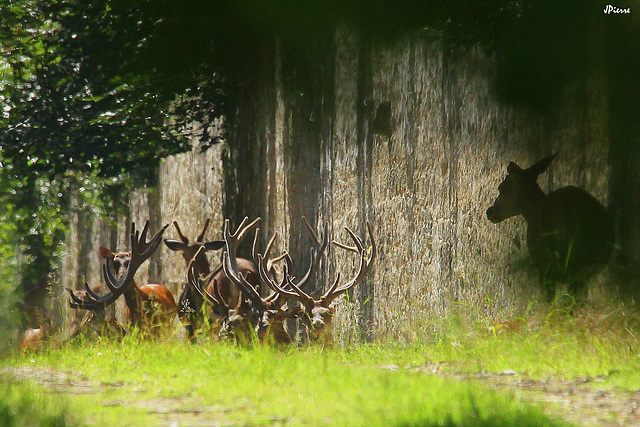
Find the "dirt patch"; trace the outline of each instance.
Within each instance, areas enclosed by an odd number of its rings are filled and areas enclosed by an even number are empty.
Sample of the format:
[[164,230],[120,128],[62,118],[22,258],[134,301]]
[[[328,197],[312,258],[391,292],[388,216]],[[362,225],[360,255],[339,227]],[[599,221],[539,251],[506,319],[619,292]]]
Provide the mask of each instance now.
[[56,393],[67,394],[80,394],[101,393],[105,387],[116,386],[115,384],[103,384],[90,381],[79,373],[59,371],[37,367],[30,367],[29,366],[16,368],[8,367],[0,370],[0,378],[10,378],[18,380],[28,380]]
[[518,372],[511,370],[496,373],[482,372],[470,374],[451,372],[451,367],[444,363],[436,363],[419,366],[411,369],[420,372],[456,379],[462,381],[474,381],[487,384],[493,389],[514,391],[518,399],[529,402],[538,403],[548,415],[559,417],[581,426],[640,426],[640,391],[630,391],[606,387],[606,377],[586,378],[581,378],[570,380],[551,379],[539,380],[533,380]]
[[[223,407],[185,406],[183,399],[173,398],[150,398],[128,401],[120,399],[103,400],[100,405],[104,408],[126,406],[141,409],[157,419],[160,425],[213,425],[217,426],[234,425],[230,422],[225,420],[224,414],[237,410],[245,410],[245,407],[229,408]],[[28,381],[40,385],[52,393],[69,395],[86,394],[102,394],[110,388],[119,388],[127,386],[119,382],[112,383],[91,381],[78,372],[60,371],[39,367],[28,367],[8,367],[0,369],[0,380],[9,380]]]

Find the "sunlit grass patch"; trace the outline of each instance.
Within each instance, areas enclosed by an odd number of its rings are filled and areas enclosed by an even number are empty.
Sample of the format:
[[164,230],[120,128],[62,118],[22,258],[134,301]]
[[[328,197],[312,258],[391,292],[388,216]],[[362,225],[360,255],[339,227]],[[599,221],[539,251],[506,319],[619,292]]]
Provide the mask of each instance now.
[[77,421],[71,415],[68,405],[67,400],[58,396],[51,396],[35,386],[26,383],[7,379],[3,375],[0,379],[0,425],[9,427],[10,426],[69,426],[78,425]]
[[[104,342],[80,347],[69,347],[34,356],[35,364],[64,372],[81,372],[82,377],[96,385],[90,397],[71,397],[77,412],[86,416],[92,411],[108,412],[113,409],[144,408],[155,423],[169,419],[177,414],[197,412],[211,420],[261,425],[277,422],[295,425],[475,425],[514,426],[565,425],[559,421],[552,421],[535,408],[518,401],[511,393],[499,393],[477,384],[469,384],[403,369],[383,369],[375,363],[381,354],[369,359],[363,353],[349,354],[337,349],[323,350],[318,348],[279,350],[267,347],[248,349],[218,343],[196,346],[177,343],[173,345],[130,341],[117,344]],[[160,407],[149,407],[149,402],[161,402]],[[83,401],[89,406],[82,410]]]
[[637,374],[640,370],[640,315],[636,309],[619,304],[601,304],[596,306],[540,307],[516,319],[484,319],[480,321],[451,322],[434,335],[432,340],[406,345],[382,341],[378,343],[357,346],[353,351],[345,351],[345,357],[364,363],[394,364],[406,368],[426,366],[441,373],[514,372],[530,378],[538,379],[553,378],[568,380],[579,378],[606,378],[608,387],[640,388],[640,378]]
[[[491,390],[488,382],[459,380],[478,378],[513,378],[568,381],[583,379],[599,388],[640,389],[640,345],[637,338],[639,318],[634,311],[620,304],[613,305],[535,308],[521,318],[451,322],[428,340],[407,344],[382,340],[372,343],[360,343],[349,348],[295,347],[280,349],[258,345],[248,348],[212,341],[191,345],[178,340],[161,342],[134,334],[119,339],[78,340],[46,349],[42,352],[3,359],[3,364],[52,370],[91,384],[89,392],[80,394],[68,393],[73,414],[93,425],[124,419],[130,424],[166,424],[171,422],[262,425],[276,423],[292,425],[489,425],[496,426],[565,425],[562,421],[545,416],[540,409],[522,401],[515,390]],[[494,326],[505,322],[511,326],[499,329]]]

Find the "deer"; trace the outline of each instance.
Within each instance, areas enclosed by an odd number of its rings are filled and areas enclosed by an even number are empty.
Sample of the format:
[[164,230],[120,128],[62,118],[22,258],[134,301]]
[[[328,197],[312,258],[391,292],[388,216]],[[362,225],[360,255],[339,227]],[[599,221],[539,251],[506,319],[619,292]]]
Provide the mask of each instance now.
[[[181,241],[165,239],[165,243],[169,249],[181,252],[187,264],[187,279],[190,269],[194,269],[196,277],[203,275],[207,277],[205,286],[210,295],[215,293],[220,299],[217,304],[213,304],[213,314],[219,318],[225,318],[228,314],[228,309],[237,302],[240,292],[238,288],[226,277],[221,264],[212,271],[208,260],[206,256],[206,252],[224,247],[226,241],[220,240],[204,242],[204,236],[209,224],[208,218],[202,231],[194,242],[190,242],[181,231],[176,221],[173,222]],[[194,281],[187,280],[179,298],[179,315],[186,328],[188,340],[195,343],[195,333],[202,321],[202,307],[204,299],[203,293],[194,286]],[[242,258],[238,258],[239,269],[251,284],[259,289],[257,268],[252,261]],[[273,238],[268,245],[273,245]]]
[[45,341],[49,336],[53,329],[53,323],[50,318],[42,308],[34,308],[34,315],[37,319],[38,327],[28,327],[22,334],[19,341],[19,351],[22,352],[36,351],[42,348]]
[[[165,245],[172,251],[181,253],[187,265],[188,270],[190,263],[194,263],[194,267],[200,274],[209,275],[211,271],[209,261],[205,252],[219,249],[224,246],[224,241],[205,241],[205,235],[210,223],[210,219],[207,219],[201,232],[194,241],[190,241],[182,232],[176,220],[172,222],[179,236],[180,240],[170,239],[164,239]],[[196,331],[200,328],[203,321],[203,298],[191,284],[188,280],[187,283],[183,286],[178,299],[178,317],[186,329],[187,339],[191,342],[195,342]]]
[[[262,298],[259,293],[260,285],[259,278],[255,264],[236,255],[238,245],[256,225],[260,221],[259,217],[247,225],[248,218],[246,216],[233,234],[229,232],[229,221],[225,219],[224,232],[224,238],[227,250],[223,254],[223,258],[221,266],[222,273],[205,279],[205,283],[209,283],[206,289],[199,283],[194,287],[204,295],[215,311],[224,317],[222,328],[220,332],[220,337],[232,337],[239,343],[244,344],[251,338],[252,330],[254,330],[262,317],[267,317],[266,312],[275,312],[282,307],[285,301],[279,300],[271,295],[266,298]],[[282,326],[283,335],[279,332],[274,334],[279,342],[291,342],[291,339]],[[255,257],[260,229],[256,229],[253,252]],[[271,247],[276,236],[274,235],[266,247],[268,251]],[[243,261],[249,262],[251,268],[248,272]],[[193,273],[188,280],[193,283]],[[226,289],[227,296],[221,292]],[[227,262],[230,256],[233,261]]]
[[[267,280],[264,259],[259,257],[258,266],[260,275],[273,290],[281,295],[299,301],[302,307],[302,313],[300,317],[311,342],[322,342],[329,345],[332,340],[332,321],[335,310],[332,304],[336,299],[362,281],[371,269],[377,254],[377,250],[371,225],[367,222],[367,229],[371,246],[369,250],[365,250],[362,240],[347,227],[344,228],[356,246],[350,246],[335,241],[331,241],[335,246],[358,254],[359,266],[356,275],[346,283],[340,286],[340,273],[338,273],[332,285],[318,298],[308,295],[303,289],[314,266],[312,262],[304,277],[296,283],[293,278],[285,274],[285,282],[289,289],[273,281]],[[291,258],[287,257],[288,270],[291,270]]]
[[581,299],[586,293],[586,281],[606,265],[613,251],[614,232],[612,220],[607,210],[599,201],[586,191],[575,186],[566,186],[545,194],[537,182],[537,177],[547,169],[558,153],[554,153],[524,170],[513,161],[507,165],[507,175],[498,187],[499,195],[492,206],[487,209],[486,213],[488,220],[495,224],[515,216],[522,215],[527,223],[527,243],[529,254],[534,266],[538,270],[545,292],[546,299],[551,302],[555,295],[555,284],[560,283],[567,283],[569,293]]
[[[151,283],[140,285],[133,279],[133,286],[136,288],[142,308],[147,317],[154,317],[152,323],[169,324],[176,312],[177,308],[173,294],[165,285]],[[104,247],[99,247],[100,253],[104,259],[111,259],[115,267],[115,272],[117,276],[127,267],[131,259],[131,252],[114,252]],[[151,307],[154,303],[157,307]],[[126,309],[130,310],[129,304]]]
[[[131,225],[130,242],[131,250],[127,252],[112,252],[104,248],[100,250],[105,262],[102,267],[102,275],[109,292],[105,295],[100,295],[96,292],[85,282],[85,290],[77,291],[66,288],[70,296],[70,308],[90,310],[99,318],[104,318],[106,308],[117,300],[120,296],[124,296],[130,322],[135,326],[139,327],[145,323],[152,323],[148,326],[156,326],[156,320],[167,324],[176,313],[176,305],[172,294],[165,286],[157,284],[150,284],[138,286],[134,280],[134,276],[138,269],[157,249],[161,242],[161,238],[168,225],[163,226],[147,243],[146,236],[148,231],[149,221],[147,221],[141,234],[135,228],[135,222]],[[154,312],[150,303],[157,303],[159,307],[159,313]]]
[[[287,298],[273,290],[266,297],[262,297],[254,285],[248,281],[239,268],[236,253],[238,245],[246,235],[257,223],[260,218],[245,226],[247,219],[246,216],[233,235],[229,230],[229,221],[225,221],[224,237],[227,249],[223,255],[223,270],[226,276],[241,290],[241,294],[237,299],[234,306],[228,305],[218,293],[213,295],[205,291],[206,298],[211,304],[228,310],[226,321],[227,328],[235,334],[236,338],[242,340],[253,331],[261,342],[272,340],[275,344],[289,344],[293,341],[283,325],[286,319],[296,317],[300,312],[299,308],[295,307],[284,310],[283,306]],[[290,257],[286,252],[274,259],[270,259],[270,251],[277,234],[273,235],[266,247],[264,254],[259,254],[258,247],[260,229],[256,228],[252,252],[254,260],[262,262],[262,273],[259,277],[262,288],[271,288],[275,286],[270,275],[275,263],[288,258],[287,263],[284,268],[283,281],[288,276],[287,265],[291,265]],[[303,218],[309,230],[316,239],[319,249],[311,248],[311,267],[302,280],[306,283],[314,270],[317,266],[319,258],[327,246],[326,234],[321,241],[304,218]],[[286,287],[285,283],[281,282],[280,287]]]

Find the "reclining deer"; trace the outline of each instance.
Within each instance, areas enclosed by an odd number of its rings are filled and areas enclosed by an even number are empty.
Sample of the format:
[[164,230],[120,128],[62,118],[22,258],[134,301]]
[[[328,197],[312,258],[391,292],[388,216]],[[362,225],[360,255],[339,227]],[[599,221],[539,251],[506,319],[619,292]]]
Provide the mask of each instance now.
[[[255,332],[260,341],[271,340],[277,343],[290,343],[291,339],[284,327],[284,320],[295,315],[295,310],[282,310],[285,300],[273,292],[265,298],[261,297],[259,289],[266,286],[260,280],[254,263],[237,257],[236,250],[242,240],[259,223],[260,217],[246,226],[247,218],[245,218],[232,235],[229,231],[229,223],[225,220],[224,236],[227,249],[223,256],[222,274],[210,275],[201,280],[194,262],[188,268],[188,280],[192,287],[202,294],[212,306],[214,311],[225,318],[219,335],[233,337],[238,343],[246,343]],[[256,229],[254,240],[253,253],[254,260],[257,259],[259,229]],[[269,259],[265,269],[272,272],[273,264],[285,257],[281,256],[277,259]],[[275,233],[266,246],[265,254],[269,254],[276,237]],[[234,292],[228,291],[234,299],[227,298],[220,291],[230,287]],[[251,271],[247,270],[241,262],[251,263]]]
[[[83,309],[92,311],[99,318],[104,319],[106,308],[113,303],[122,295],[125,299],[129,319],[133,326],[154,328],[160,325],[170,323],[176,312],[176,305],[172,294],[165,285],[155,284],[149,284],[138,286],[134,280],[134,276],[138,269],[157,249],[161,241],[162,235],[168,225],[163,226],[147,243],[146,238],[149,223],[148,220],[141,234],[135,230],[135,224],[132,224],[130,237],[131,251],[114,253],[105,248],[100,248],[101,255],[106,259],[102,267],[102,274],[109,292],[105,295],[100,295],[92,289],[85,283],[85,290],[77,291],[67,289],[71,297],[70,306],[75,309]],[[157,307],[152,306],[157,303]]]
[[[187,266],[187,278],[191,269],[194,279],[186,281],[179,298],[178,314],[187,331],[188,339],[194,343],[196,331],[201,327],[203,320],[203,313],[202,309],[204,297],[200,290],[195,287],[195,279],[203,275],[208,277],[206,288],[210,295],[215,294],[219,295],[221,302],[213,305],[213,314],[219,318],[225,318],[228,314],[228,307],[233,306],[238,299],[240,292],[236,285],[231,282],[224,273],[221,263],[215,270],[211,271],[210,264],[206,256],[206,252],[219,249],[225,245],[225,241],[204,241],[204,237],[209,224],[208,218],[200,234],[192,243],[183,233],[175,220],[173,223],[181,240],[165,239],[164,242],[171,251],[181,252]],[[252,262],[243,258],[238,258],[238,268],[252,285],[259,288],[257,268]]]
[[37,320],[37,327],[29,327],[20,336],[18,347],[20,352],[35,351],[40,349],[53,330],[53,323],[43,308],[37,307],[33,308],[34,316]]
[[527,244],[532,261],[540,273],[548,300],[554,299],[555,283],[562,282],[568,283],[570,292],[574,295],[581,297],[586,293],[586,280],[603,268],[608,261],[612,252],[614,235],[611,217],[604,206],[587,192],[574,186],[567,186],[545,194],[536,182],[539,175],[547,169],[557,153],[525,169],[512,162],[507,167],[508,175],[499,186],[499,196],[486,212],[488,219],[493,223],[498,223],[513,216],[522,215],[527,223]]
[[[311,340],[316,340],[325,336],[326,331],[330,329],[333,312],[332,302],[338,297],[361,281],[369,271],[376,254],[375,244],[370,226],[368,228],[372,244],[371,256],[367,255],[360,239],[347,228],[348,232],[357,246],[351,247],[334,242],[337,246],[358,253],[360,257],[360,266],[355,278],[339,288],[340,274],[326,293],[318,299],[311,297],[302,290],[309,282],[328,243],[326,234],[320,239],[303,216],[304,222],[318,248],[310,248],[310,265],[305,275],[295,284],[289,273],[292,269],[292,259],[286,251],[282,257],[286,262],[281,283],[279,284],[269,276],[270,259],[268,250],[263,254],[258,253],[257,246],[259,230],[256,230],[253,253],[258,266],[262,286],[272,289],[271,295],[264,298],[248,283],[238,271],[234,261],[236,249],[239,242],[249,230],[251,225],[243,228],[246,219],[232,236],[228,231],[228,221],[225,222],[225,240],[228,248],[223,257],[223,267],[228,277],[241,289],[247,300],[239,299],[236,306],[229,310],[229,320],[234,316],[238,318],[237,322],[243,322],[253,328],[259,338],[272,337],[279,343],[291,343],[291,338],[284,328],[284,320],[294,316],[302,318]],[[287,297],[301,302],[302,306],[282,311],[282,307]],[[207,294],[207,298],[214,304],[219,303],[219,298]]]
[[[355,278],[340,286],[340,273],[337,274],[334,282],[322,296],[315,298],[304,292],[303,288],[306,284],[306,280],[314,267],[312,263],[307,273],[298,283],[294,283],[293,279],[285,273],[285,282],[289,289],[273,281],[267,280],[264,259],[260,257],[258,264],[260,274],[269,287],[281,295],[299,301],[302,306],[302,313],[300,317],[307,331],[307,335],[311,341],[321,341],[327,343],[332,342],[332,333],[331,329],[334,310],[332,304],[334,300],[363,280],[371,269],[377,253],[377,249],[370,224],[367,221],[367,229],[371,245],[370,252],[365,249],[362,240],[347,227],[345,229],[356,246],[349,246],[335,241],[331,242],[338,247],[358,253],[359,265]],[[291,257],[285,258],[291,271]]]

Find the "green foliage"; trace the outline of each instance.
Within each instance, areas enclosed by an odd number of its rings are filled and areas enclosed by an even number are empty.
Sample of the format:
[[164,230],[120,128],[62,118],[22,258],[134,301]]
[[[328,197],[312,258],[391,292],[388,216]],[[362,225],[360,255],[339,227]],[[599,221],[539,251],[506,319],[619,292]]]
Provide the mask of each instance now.
[[200,135],[204,143],[211,143],[207,125],[229,111],[234,89],[246,76],[241,71],[253,72],[260,55],[255,55],[274,34],[280,36],[288,47],[302,53],[310,43],[330,37],[335,26],[345,21],[381,38],[388,38],[399,32],[427,27],[443,30],[449,39],[462,44],[481,42],[490,45],[502,40],[522,12],[520,3],[510,0],[487,2],[460,0],[444,5],[440,2],[380,1],[370,4],[324,0],[308,2],[262,1],[247,3],[225,0],[179,2],[175,0],[96,1],[54,0],[39,2],[20,0],[1,11],[5,30],[0,33],[4,54],[2,62],[5,77],[0,94],[3,112],[0,122],[0,156],[22,171],[53,177],[69,170],[98,171],[99,176],[116,176],[134,171],[146,180],[161,158],[189,148],[183,134],[189,133],[194,120],[204,125]]

